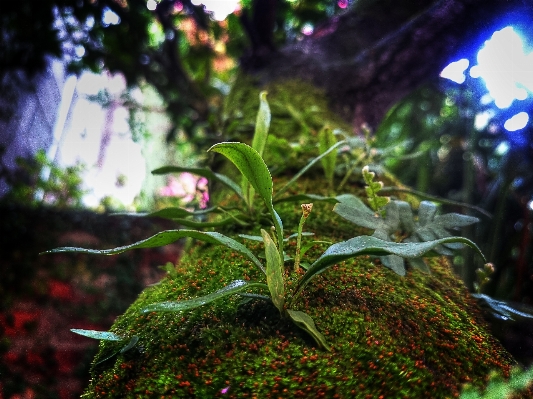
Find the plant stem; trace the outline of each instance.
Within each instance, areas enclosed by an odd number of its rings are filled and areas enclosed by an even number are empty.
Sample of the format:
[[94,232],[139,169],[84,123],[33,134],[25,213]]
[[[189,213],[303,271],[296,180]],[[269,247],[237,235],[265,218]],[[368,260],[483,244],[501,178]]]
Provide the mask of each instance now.
[[301,204],[302,210],[302,215],[298,226],[298,230],[296,250],[294,265],[294,270],[296,273],[299,269],[300,263],[301,245],[301,241],[303,226],[312,209],[313,204]]

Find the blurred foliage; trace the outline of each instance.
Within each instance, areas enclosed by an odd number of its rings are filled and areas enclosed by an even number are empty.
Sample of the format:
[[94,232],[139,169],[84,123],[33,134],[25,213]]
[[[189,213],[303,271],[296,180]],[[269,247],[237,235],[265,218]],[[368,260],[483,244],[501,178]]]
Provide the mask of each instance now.
[[[463,85],[429,83],[411,94],[392,108],[376,131],[376,145],[389,147],[397,142],[398,146],[395,156],[385,160],[385,166],[404,183],[427,193],[481,207],[493,215],[492,220],[482,216],[482,222],[474,229],[469,227],[463,234],[480,243],[489,260],[495,264],[496,270],[486,288],[486,292],[493,295],[531,303],[533,264],[531,210],[530,204],[533,199],[533,162],[531,142],[532,130],[527,127],[521,131],[509,132],[503,128],[503,122],[517,109],[498,111],[493,104],[484,101],[482,92],[471,79]],[[475,270],[481,267],[466,255],[455,259],[457,266],[472,265],[466,269],[457,269],[471,289],[475,278]],[[481,123],[483,115],[487,117],[485,123]]]
[[[341,10],[336,2],[321,0],[278,1],[244,0],[240,10],[221,22],[213,20],[202,5],[196,6],[189,0],[160,0],[154,10],[148,9],[146,0],[42,0],[38,2],[3,2],[0,18],[0,39],[2,43],[0,51],[0,77],[9,76],[9,81],[15,81],[20,71],[31,77],[44,69],[47,56],[62,57],[67,61],[69,71],[79,73],[84,70],[119,72],[124,75],[129,85],[149,84],[155,88],[165,101],[167,111],[173,123],[167,137],[172,142],[181,130],[186,132],[189,140],[206,140],[206,135],[197,135],[198,129],[214,135],[219,125],[217,111],[227,90],[237,58],[243,55],[250,46],[249,39],[241,23],[242,14],[264,5],[276,7],[275,42],[276,46],[301,38],[303,26],[311,26]],[[20,79],[18,83],[4,87],[2,97],[6,99],[20,90],[27,79]],[[7,111],[8,101],[1,111]],[[9,116],[9,112],[4,112],[4,117]]]
[[[73,207],[78,208],[82,206],[82,200],[83,194],[81,173],[85,166],[79,165],[62,168],[48,159],[44,151],[40,149],[32,159],[17,158],[18,167],[13,173],[0,162],[0,174],[10,185],[10,191],[0,200],[5,203],[9,202],[35,206],[42,204],[50,205],[59,208]],[[4,149],[0,148],[0,156]]]

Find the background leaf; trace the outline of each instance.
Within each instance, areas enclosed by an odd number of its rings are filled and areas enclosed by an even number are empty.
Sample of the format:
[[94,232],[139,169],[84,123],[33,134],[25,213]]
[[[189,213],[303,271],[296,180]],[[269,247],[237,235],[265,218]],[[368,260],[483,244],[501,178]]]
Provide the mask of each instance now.
[[[331,128],[324,126],[320,131],[318,135],[319,143],[319,152],[322,154],[326,152],[330,148],[336,144],[337,140]],[[332,151],[320,160],[325,173],[325,176],[330,186],[333,182],[333,178],[335,170],[337,155],[336,153]]]

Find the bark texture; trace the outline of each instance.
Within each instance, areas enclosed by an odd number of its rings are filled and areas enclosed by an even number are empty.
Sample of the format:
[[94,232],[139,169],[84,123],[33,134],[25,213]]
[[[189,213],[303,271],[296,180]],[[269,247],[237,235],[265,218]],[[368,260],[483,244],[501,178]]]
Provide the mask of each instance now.
[[312,35],[293,45],[288,46],[266,58],[263,67],[252,71],[264,82],[275,79],[296,77],[308,80],[325,90],[334,109],[357,129],[365,122],[375,128],[390,106],[428,79],[436,78],[440,72],[464,48],[476,49],[491,31],[499,27],[507,15],[514,14],[525,20],[533,14],[533,3],[520,0],[465,0],[413,1],[407,0],[387,1],[359,1],[350,11],[319,26]]

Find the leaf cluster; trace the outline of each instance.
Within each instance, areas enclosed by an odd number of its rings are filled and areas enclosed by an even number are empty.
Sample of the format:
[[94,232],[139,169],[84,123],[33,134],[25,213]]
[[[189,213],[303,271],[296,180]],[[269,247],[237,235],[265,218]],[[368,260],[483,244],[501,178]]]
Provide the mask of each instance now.
[[[478,222],[477,218],[456,213],[450,213],[442,215],[437,214],[437,205],[429,201],[421,201],[416,218],[410,204],[404,201],[388,199],[377,195],[383,186],[381,182],[373,182],[374,174],[364,167],[363,175],[367,184],[366,190],[371,208],[367,207],[360,199],[345,197],[334,207],[334,211],[343,218],[359,226],[374,230],[372,237],[391,242],[401,242],[408,246],[415,247],[417,243],[429,242],[454,236],[448,231],[456,229]],[[380,256],[381,263],[400,275],[405,275],[405,263],[402,257],[395,255]],[[440,255],[453,255],[453,251],[462,247],[460,242],[449,242],[434,248],[434,252]],[[421,257],[409,257],[409,262],[412,266],[426,272],[430,271]]]
[[[117,254],[131,249],[163,246],[182,238],[188,237],[216,245],[223,245],[243,255],[253,263],[265,275],[266,282],[237,280],[216,291],[204,296],[182,301],[172,301],[153,304],[145,308],[144,312],[170,312],[190,310],[230,295],[247,294],[251,290],[259,290],[259,296],[272,302],[282,315],[311,335],[320,347],[330,349],[325,337],[319,332],[310,316],[294,307],[294,301],[312,279],[336,263],[361,255],[369,255],[402,260],[402,269],[390,267],[399,274],[404,274],[403,258],[417,259],[429,251],[445,252],[444,248],[460,243],[469,245],[484,257],[478,247],[466,238],[449,236],[444,230],[473,220],[448,214],[438,218],[429,202],[419,211],[419,222],[413,222],[412,210],[404,203],[394,201],[383,207],[384,202],[377,194],[383,185],[373,181],[374,175],[369,171],[365,178],[370,187],[369,196],[377,207],[386,211],[385,219],[376,215],[356,197],[351,195],[342,195],[335,197],[322,197],[311,194],[301,194],[282,200],[289,201],[313,199],[337,203],[335,211],[347,219],[376,230],[373,236],[361,236],[333,244],[309,266],[303,276],[296,274],[297,283],[293,293],[287,292],[287,273],[284,262],[292,259],[285,256],[284,247],[285,238],[283,223],[274,206],[275,200],[272,177],[259,152],[264,149],[270,117],[266,98],[263,93],[252,147],[240,142],[225,142],[214,145],[209,150],[223,155],[236,166],[243,178],[240,186],[226,176],[215,173],[207,169],[198,169],[195,171],[218,180],[234,191],[242,200],[246,207],[246,211],[228,216],[234,220],[247,217],[249,222],[255,214],[260,214],[253,205],[255,192],[262,201],[272,227],[272,234],[261,228],[261,238],[250,236],[263,242],[265,251],[264,263],[244,245],[232,238],[217,232],[208,232],[182,229],[165,231],[133,244],[106,250],[99,250],[69,247],[59,248],[47,252],[81,252],[105,255]],[[294,273],[297,273],[303,225],[311,212],[312,204],[304,204],[302,208],[303,214],[298,230]],[[282,192],[315,163],[321,160],[344,142],[337,142],[306,166],[277,193]],[[391,239],[393,232],[401,227],[414,234],[409,243],[398,243]],[[200,213],[173,208],[159,211],[158,216],[181,217]],[[218,207],[199,212],[225,211]],[[213,227],[208,223],[198,223],[200,227]],[[177,219],[183,224],[184,219]],[[267,290],[270,296],[264,295]]]

